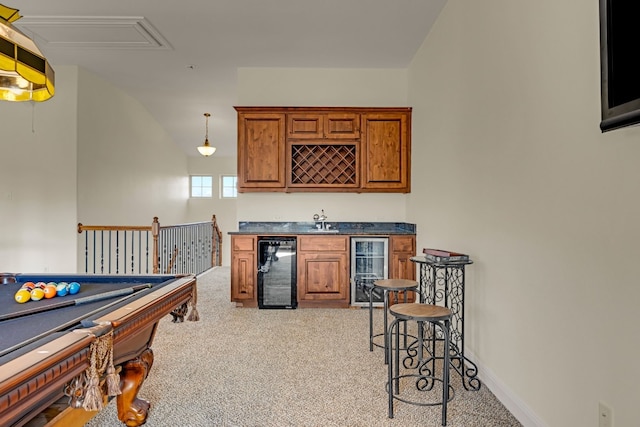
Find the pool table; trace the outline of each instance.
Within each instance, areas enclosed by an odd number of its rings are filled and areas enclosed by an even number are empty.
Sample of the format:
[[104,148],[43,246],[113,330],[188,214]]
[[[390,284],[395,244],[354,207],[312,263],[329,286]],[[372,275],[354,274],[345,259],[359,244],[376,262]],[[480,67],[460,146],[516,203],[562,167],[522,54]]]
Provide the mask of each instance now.
[[[174,314],[174,321],[182,321],[189,306],[195,310],[196,278],[192,275],[83,275],[11,274],[3,273],[0,285],[0,426],[47,425],[82,425],[96,413],[112,396],[116,396],[118,417],[126,426],[138,426],[145,423],[150,404],[136,396],[153,363],[153,353],[151,346],[160,318]],[[19,304],[14,298],[16,291],[27,281],[35,282],[79,282],[80,293]]]

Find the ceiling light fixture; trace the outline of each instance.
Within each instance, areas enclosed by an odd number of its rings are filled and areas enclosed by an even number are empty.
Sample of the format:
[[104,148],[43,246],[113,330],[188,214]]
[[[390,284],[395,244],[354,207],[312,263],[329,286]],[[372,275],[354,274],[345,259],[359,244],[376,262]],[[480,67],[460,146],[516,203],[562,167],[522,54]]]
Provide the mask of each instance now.
[[55,77],[53,69],[32,40],[12,25],[11,23],[21,18],[18,10],[0,4],[0,100],[11,101],[46,101],[54,95],[54,83]]
[[205,140],[203,145],[197,147],[197,148],[201,155],[205,156],[206,157],[210,156],[215,153],[216,149],[216,148],[210,145],[208,139],[208,122],[210,115],[210,113],[203,113],[206,118],[206,127]]

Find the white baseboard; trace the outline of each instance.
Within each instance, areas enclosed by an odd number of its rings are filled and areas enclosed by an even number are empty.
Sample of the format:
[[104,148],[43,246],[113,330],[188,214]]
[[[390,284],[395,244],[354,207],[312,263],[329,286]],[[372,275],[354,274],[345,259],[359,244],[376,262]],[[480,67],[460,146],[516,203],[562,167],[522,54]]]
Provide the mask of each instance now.
[[516,395],[488,368],[480,363],[472,352],[465,348],[465,357],[477,365],[478,371],[478,378],[482,381],[483,385],[490,389],[496,397],[514,416],[524,427],[549,427],[542,419],[540,419],[537,415],[530,407]]

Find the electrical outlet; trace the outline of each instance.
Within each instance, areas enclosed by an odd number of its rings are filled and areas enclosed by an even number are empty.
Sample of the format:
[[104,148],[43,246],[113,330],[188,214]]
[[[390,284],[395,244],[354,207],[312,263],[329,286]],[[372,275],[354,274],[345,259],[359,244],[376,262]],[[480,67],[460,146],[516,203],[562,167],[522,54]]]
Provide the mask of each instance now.
[[598,427],[613,427],[613,410],[609,406],[602,402],[599,402],[599,422]]

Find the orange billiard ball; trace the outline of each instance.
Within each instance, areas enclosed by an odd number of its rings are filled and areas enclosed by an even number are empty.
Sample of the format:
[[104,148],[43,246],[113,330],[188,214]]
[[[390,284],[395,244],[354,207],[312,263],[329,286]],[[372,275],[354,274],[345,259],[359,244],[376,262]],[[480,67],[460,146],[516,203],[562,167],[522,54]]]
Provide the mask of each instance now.
[[44,296],[47,300],[48,299],[55,297],[57,294],[57,287],[55,283],[48,283],[44,289]]

